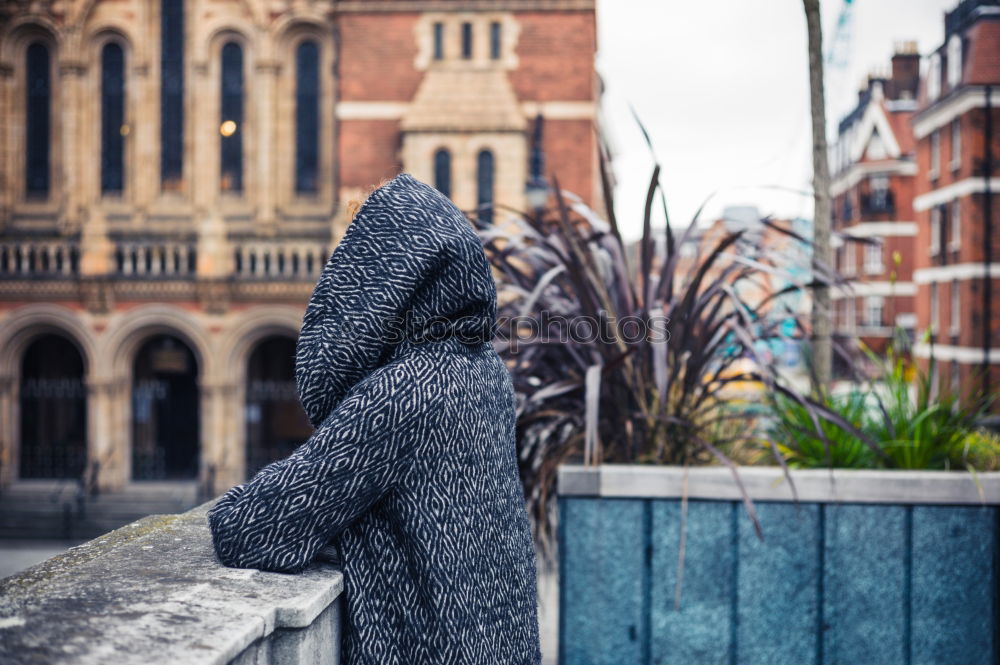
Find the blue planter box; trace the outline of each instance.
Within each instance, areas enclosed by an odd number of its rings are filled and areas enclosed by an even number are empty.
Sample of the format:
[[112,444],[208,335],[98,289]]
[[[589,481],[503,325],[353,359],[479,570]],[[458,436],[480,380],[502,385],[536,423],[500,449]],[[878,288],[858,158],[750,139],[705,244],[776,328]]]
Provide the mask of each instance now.
[[1000,473],[979,474],[979,487],[968,473],[942,472],[798,471],[792,473],[801,503],[795,503],[779,469],[745,468],[739,474],[754,500],[765,538],[760,542],[742,504],[730,471],[723,468],[692,468],[688,474],[683,571],[679,573],[684,470],[673,467],[606,465],[598,467],[562,466],[559,473],[560,665],[603,664],[667,665],[728,664],[752,665],[993,664],[1000,662],[1000,506]]

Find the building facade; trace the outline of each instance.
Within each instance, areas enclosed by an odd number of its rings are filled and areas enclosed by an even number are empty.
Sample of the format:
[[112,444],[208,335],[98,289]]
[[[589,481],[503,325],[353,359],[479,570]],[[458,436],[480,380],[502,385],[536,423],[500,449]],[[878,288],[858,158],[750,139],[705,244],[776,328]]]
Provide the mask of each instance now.
[[858,339],[875,352],[884,353],[896,330],[912,338],[916,324],[914,302],[916,291],[912,278],[914,256],[913,247],[917,226],[912,208],[914,179],[917,167],[910,121],[917,104],[920,57],[913,42],[898,45],[888,73],[870,75],[855,108],[839,123],[838,138],[833,150],[833,227],[835,231],[835,263],[839,273],[853,281],[851,288],[833,290],[835,334],[846,340]]
[[933,355],[941,387],[963,395],[994,394],[1000,391],[1000,307],[993,302],[1000,293],[1000,217],[995,194],[1000,188],[997,161],[1000,149],[1000,3],[995,0],[965,0],[945,16],[945,42],[928,56],[928,64],[912,126],[917,148],[914,208],[918,226],[913,280],[917,288],[916,312],[918,329],[926,333],[915,346],[915,354],[926,367]]
[[534,125],[544,117],[543,152],[563,188],[598,206],[600,193],[595,132],[599,85],[594,69],[596,30],[593,0],[316,0],[64,0],[48,2],[3,2],[0,14],[0,483],[87,477],[108,490],[139,480],[198,480],[210,493],[242,481],[262,465],[289,453],[311,433],[297,403],[293,375],[294,345],[307,297],[346,224],[346,202],[403,169],[446,192],[460,207],[493,222],[506,208],[523,209]]

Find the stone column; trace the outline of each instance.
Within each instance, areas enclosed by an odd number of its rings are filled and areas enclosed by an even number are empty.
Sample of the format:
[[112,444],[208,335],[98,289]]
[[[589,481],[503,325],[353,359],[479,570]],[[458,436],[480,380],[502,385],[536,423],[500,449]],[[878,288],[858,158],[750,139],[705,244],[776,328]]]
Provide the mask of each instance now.
[[[217,109],[216,104],[206,103],[210,114],[196,114],[189,126],[193,137],[190,181],[195,214],[194,221],[198,236],[197,261],[196,272],[199,280],[216,280],[230,275],[232,259],[224,221],[219,210],[218,175],[219,160],[218,113],[212,113],[210,109]],[[217,93],[210,84],[209,68],[207,63],[198,63],[193,68],[194,76],[190,86],[193,99],[211,100]]]
[[83,141],[83,80],[86,68],[82,62],[72,61],[64,61],[59,64],[59,78],[58,109],[54,109],[53,120],[61,124],[58,135],[61,146],[60,167],[55,173],[57,177],[56,181],[61,200],[60,213],[60,225],[64,233],[71,233],[79,229],[83,213],[82,198],[84,193],[81,184],[84,180],[82,176],[85,169],[94,167],[83,162],[87,155],[80,145]]
[[14,82],[13,75],[13,68],[5,65],[0,65],[0,115],[7,119],[6,127],[0,129],[0,232],[2,232],[9,222],[11,208],[13,204],[13,197],[16,190],[16,171],[11,168],[13,160],[11,141],[14,128],[10,126],[15,115],[13,104],[14,94],[12,88]]
[[114,253],[114,246],[108,235],[106,216],[101,206],[90,206],[90,212],[81,230],[80,259],[80,277],[91,277],[108,275],[114,271],[113,259]]
[[232,251],[227,236],[225,222],[216,208],[204,208],[198,210],[199,216],[196,220],[198,237],[196,270],[199,280],[215,280],[224,278],[230,275],[233,269]]
[[87,406],[87,429],[88,461],[99,463],[97,481],[98,486],[102,491],[120,489],[129,479],[128,470],[125,466],[125,461],[128,457],[126,449],[130,441],[130,433],[127,428],[116,427],[116,411],[121,411],[124,405],[119,402],[125,397],[124,386],[110,380],[88,379],[87,384],[88,399]]
[[201,413],[201,458],[199,483],[204,484],[211,480],[211,493],[215,495],[242,481],[242,470],[243,464],[242,451],[236,450],[236,441],[233,435],[234,427],[243,424],[236,421],[235,399],[238,392],[235,384],[227,382],[205,382],[200,385]]
[[88,390],[93,401],[88,407],[88,419],[93,422],[89,427],[92,437],[94,454],[103,456],[98,458],[101,462],[98,484],[102,490],[118,490],[131,481],[131,450],[132,434],[130,380],[126,377],[109,379],[97,379],[88,385]]
[[[185,128],[190,134],[190,141],[185,143],[190,149],[190,159],[185,159],[185,167],[191,166],[185,177],[190,186],[191,197],[196,215],[195,221],[199,225],[206,211],[217,201],[218,163],[218,113],[205,113],[206,109],[216,108],[213,101],[218,92],[210,86],[209,66],[207,62],[197,62],[191,67],[192,75],[186,89],[185,111],[188,116],[185,121]],[[201,100],[201,106],[196,106],[193,100]]]
[[256,77],[254,83],[254,95],[256,131],[256,186],[255,191],[257,215],[256,224],[258,231],[267,236],[275,231],[275,207],[277,180],[274,176],[275,166],[274,160],[275,140],[275,102],[279,65],[273,61],[258,61],[256,65]]
[[17,411],[17,381],[13,375],[0,376],[0,487],[6,487],[17,478],[18,474],[15,465],[16,461],[17,429],[18,416]]
[[133,69],[133,91],[126,87],[126,93],[130,99],[126,119],[130,131],[126,138],[127,156],[127,186],[133,186],[134,217],[133,221],[136,226],[143,226],[153,202],[159,191],[160,157],[158,123],[151,120],[160,116],[157,102],[156,77],[150,76],[150,65],[146,62],[138,62]]

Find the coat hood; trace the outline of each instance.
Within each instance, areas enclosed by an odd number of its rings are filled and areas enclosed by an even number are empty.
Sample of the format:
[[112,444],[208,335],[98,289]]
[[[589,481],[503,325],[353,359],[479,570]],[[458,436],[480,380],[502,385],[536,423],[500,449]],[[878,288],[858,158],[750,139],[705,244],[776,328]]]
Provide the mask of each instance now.
[[359,210],[324,268],[307,307],[296,348],[296,382],[301,403],[312,424],[317,427],[356,383],[405,348],[424,343],[444,343],[462,348],[479,347],[492,339],[496,321],[496,286],[480,241],[466,216],[441,192],[404,172],[372,192]]

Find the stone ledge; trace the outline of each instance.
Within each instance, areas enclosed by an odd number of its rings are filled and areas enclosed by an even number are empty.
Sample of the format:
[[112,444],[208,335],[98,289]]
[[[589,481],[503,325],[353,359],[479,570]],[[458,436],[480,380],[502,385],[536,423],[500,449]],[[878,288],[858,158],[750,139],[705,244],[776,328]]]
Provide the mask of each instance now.
[[[290,662],[289,655],[303,655],[302,648],[321,653],[320,661],[335,663],[339,657],[339,623],[339,598],[344,587],[341,571],[330,565],[318,562],[297,576],[220,566],[214,556],[206,515],[214,500],[179,515],[153,515],[101,536],[0,582],[0,660],[4,663],[131,664],[184,663],[212,665],[246,660],[250,654],[256,662]],[[313,624],[324,624],[314,632]]]
[[[800,501],[827,503],[961,504],[1000,505],[1000,472],[930,471],[825,469],[803,469],[790,472]],[[563,496],[581,496],[633,498],[681,498],[684,493],[684,467],[670,466],[605,464],[598,466],[561,465],[558,470],[558,493]],[[691,467],[687,473],[687,497],[693,499],[740,500],[742,496],[729,467]],[[793,501],[792,490],[780,467],[738,467],[738,475],[753,501]]]

